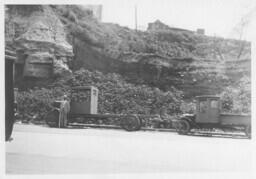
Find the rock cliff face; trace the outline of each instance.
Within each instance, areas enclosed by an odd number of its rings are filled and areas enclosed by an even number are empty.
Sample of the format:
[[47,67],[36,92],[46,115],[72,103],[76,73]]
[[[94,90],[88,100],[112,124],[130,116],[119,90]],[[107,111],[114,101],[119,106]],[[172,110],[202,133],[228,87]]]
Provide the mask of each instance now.
[[[64,30],[64,26],[56,15],[49,6],[29,5],[17,5],[13,6],[11,5],[6,7],[6,12],[7,16],[6,23],[6,36],[7,42],[16,48],[18,52],[19,56],[19,62],[24,65],[21,70],[22,74],[18,74],[19,76],[22,75],[25,77],[49,77],[55,73],[59,73],[59,69],[55,68],[53,64],[64,64],[72,58],[73,54],[73,49],[71,45],[66,41],[66,34]],[[12,31],[8,31],[8,29],[12,29]]]
[[224,87],[236,84],[242,77],[246,76],[250,77],[250,42],[199,35],[184,29],[171,28],[159,21],[150,24],[148,31],[142,32],[133,30],[114,24],[99,22],[92,17],[91,13],[77,6],[64,6],[52,5],[50,6],[8,6],[6,26],[6,34],[11,44],[15,46],[19,51],[21,64],[25,64],[25,68],[24,76],[44,77],[56,73],[62,74],[62,70],[67,71],[68,67],[74,71],[82,67],[91,70],[98,70],[104,72],[113,72],[121,74],[128,81],[135,84],[146,84],[157,87],[166,91],[174,87],[183,91],[187,97],[204,94],[217,94],[221,92]]
[[158,87],[165,90],[175,87],[184,92],[187,97],[204,94],[219,94],[226,86],[235,85],[243,76],[250,76],[250,43],[248,42],[217,37],[210,37],[196,34],[193,32],[182,29],[169,28],[166,24],[161,31],[161,24],[157,21],[157,28],[153,28],[155,25],[151,22],[151,30],[144,32],[136,31],[113,24],[100,23],[87,16],[85,16],[74,23],[65,18],[68,23],[68,31],[73,39],[73,46],[75,54],[74,63],[74,69],[82,67],[92,70],[96,69],[105,72],[116,72],[124,76],[130,82],[137,84],[146,84]]

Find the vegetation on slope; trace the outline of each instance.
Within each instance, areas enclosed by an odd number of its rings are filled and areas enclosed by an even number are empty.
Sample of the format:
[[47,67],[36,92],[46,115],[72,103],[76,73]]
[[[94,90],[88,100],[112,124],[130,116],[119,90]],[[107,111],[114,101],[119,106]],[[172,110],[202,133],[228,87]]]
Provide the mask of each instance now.
[[[103,72],[118,73],[123,76],[131,83],[153,86],[165,91],[170,89],[168,88],[173,86],[182,91],[190,98],[202,94],[217,94],[230,85],[228,82],[234,83],[244,76],[243,70],[248,75],[250,68],[244,68],[239,71],[241,65],[235,65],[241,62],[246,63],[250,60],[250,42],[200,35],[187,31],[168,30],[148,31],[137,31],[115,24],[98,22],[89,11],[77,6],[53,6],[53,9],[65,25],[69,41],[73,46],[75,56],[71,66],[74,71],[81,67],[91,70],[98,70]],[[235,75],[229,72],[229,61],[234,62],[234,72],[240,71]],[[173,65],[173,59],[180,61],[178,65]],[[181,70],[180,66],[185,66]],[[148,58],[141,58],[147,56],[148,54]],[[122,69],[125,65],[126,69]]]
[[224,112],[233,113],[251,113],[251,87],[250,80],[248,77],[244,77],[237,83],[236,87],[227,87],[220,95],[223,101],[222,106]]
[[55,100],[60,100],[64,94],[70,94],[70,91],[73,86],[78,86],[91,85],[96,86],[99,90],[99,113],[134,114],[159,114],[159,110],[163,108],[168,109],[168,114],[176,114],[181,112],[180,107],[182,100],[182,93],[174,88],[168,92],[164,92],[158,89],[144,85],[135,85],[128,83],[119,75],[112,73],[106,74],[96,71],[92,72],[87,70],[82,69],[75,72],[71,75],[60,77],[46,87],[38,87],[28,90],[18,92],[18,99],[19,113],[25,119],[34,119],[42,120],[44,115],[51,110],[51,103]]

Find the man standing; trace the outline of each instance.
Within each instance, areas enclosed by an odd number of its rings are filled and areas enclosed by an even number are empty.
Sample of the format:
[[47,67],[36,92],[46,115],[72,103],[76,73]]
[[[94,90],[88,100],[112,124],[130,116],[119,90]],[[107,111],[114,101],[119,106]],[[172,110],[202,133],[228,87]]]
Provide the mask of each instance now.
[[168,115],[167,110],[167,108],[166,107],[162,107],[160,110],[160,116],[162,121],[161,122],[159,126],[162,128],[170,128],[171,127],[170,124],[171,126],[170,121],[170,115]]
[[67,95],[64,95],[63,97],[63,101],[62,101],[60,106],[59,121],[59,127],[62,128],[66,127],[67,125],[68,120],[67,117],[70,110],[70,103],[69,103]]

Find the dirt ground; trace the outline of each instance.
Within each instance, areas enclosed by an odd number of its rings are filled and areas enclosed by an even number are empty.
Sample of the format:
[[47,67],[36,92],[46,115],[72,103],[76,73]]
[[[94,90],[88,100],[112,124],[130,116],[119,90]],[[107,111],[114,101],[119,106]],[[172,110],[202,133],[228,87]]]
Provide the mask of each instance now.
[[185,136],[179,135],[174,132],[162,132],[146,131],[128,132],[116,129],[55,129],[42,126],[15,124],[12,141],[6,143],[6,174],[102,174],[143,173],[171,173],[198,172],[202,173],[209,172],[240,172],[251,173],[253,168],[252,163],[252,140],[244,139],[217,138],[211,137]]

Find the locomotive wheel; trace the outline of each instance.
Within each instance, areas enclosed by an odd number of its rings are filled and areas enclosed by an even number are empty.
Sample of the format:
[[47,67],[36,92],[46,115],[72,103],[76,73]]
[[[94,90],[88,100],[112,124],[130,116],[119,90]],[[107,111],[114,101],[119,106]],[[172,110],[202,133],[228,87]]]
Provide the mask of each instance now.
[[251,138],[251,126],[249,124],[247,127],[246,125],[245,132],[246,136],[248,136],[248,138]]
[[48,113],[47,114],[45,117],[45,120],[48,126],[52,127],[56,127],[58,126],[59,116],[59,111],[57,110],[53,110]]
[[133,115],[128,115],[130,116],[126,116],[122,118],[121,123],[121,127],[127,131],[134,131],[139,130],[141,126],[141,122],[139,118],[137,116]]
[[178,129],[178,133],[181,134],[187,134],[190,130],[191,127],[188,121],[184,120],[180,120],[178,124],[178,128],[176,129]]

